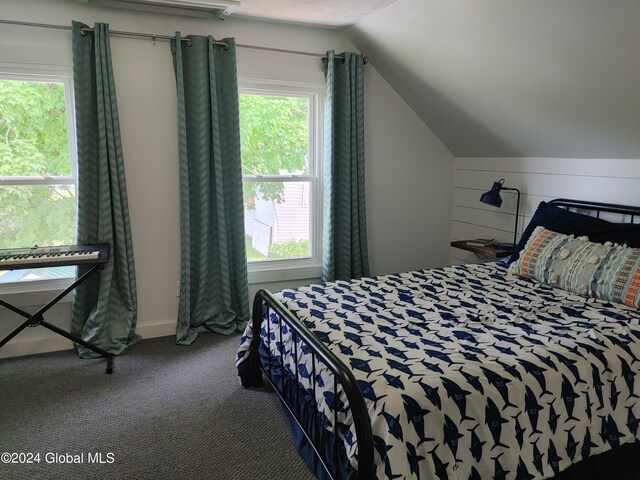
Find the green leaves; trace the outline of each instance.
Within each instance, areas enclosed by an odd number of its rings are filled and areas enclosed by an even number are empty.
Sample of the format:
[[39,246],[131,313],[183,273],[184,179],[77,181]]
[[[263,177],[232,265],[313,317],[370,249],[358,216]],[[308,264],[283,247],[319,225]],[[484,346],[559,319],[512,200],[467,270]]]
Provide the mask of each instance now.
[[0,80],[0,141],[10,152],[13,159],[11,163],[5,162],[7,150],[3,151],[2,162],[0,166],[0,175],[34,175],[67,176],[71,174],[65,105],[64,85],[60,83],[51,83],[24,81]]
[[306,257],[310,255],[309,246],[309,240],[294,240],[283,241],[272,244],[269,253],[269,258],[277,259],[298,258]]
[[72,186],[66,185],[16,185],[14,186],[0,186],[0,248],[12,248],[32,246],[36,244],[41,245],[74,244],[76,226],[75,225],[76,207],[75,192]]
[[[240,125],[243,175],[250,176],[285,175],[305,175],[309,173],[308,155],[309,141],[309,99],[305,97],[293,97],[243,94],[240,97]],[[245,207],[250,210],[254,208],[257,195],[264,200],[273,200],[279,203],[283,201],[283,183],[260,183],[245,183],[244,188]]]
[[243,175],[307,174],[308,170],[309,118],[309,100],[305,98],[242,94],[240,98],[240,116]]
[[[0,80],[0,177],[23,177],[70,176],[71,172],[64,87],[63,83],[53,83],[7,80]],[[11,248],[38,245],[47,245],[74,243],[76,210],[75,191],[73,185],[0,185],[0,248]]]

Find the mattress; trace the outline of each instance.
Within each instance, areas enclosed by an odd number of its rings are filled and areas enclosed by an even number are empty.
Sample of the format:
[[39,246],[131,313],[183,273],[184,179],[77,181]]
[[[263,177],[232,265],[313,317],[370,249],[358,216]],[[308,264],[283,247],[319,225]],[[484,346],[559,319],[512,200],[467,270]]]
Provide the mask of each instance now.
[[[364,396],[372,423],[377,478],[501,479],[512,478],[549,478],[578,461],[638,439],[640,385],[635,380],[640,368],[640,312],[629,307],[586,298],[511,275],[501,263],[486,263],[410,272],[345,282],[340,281],[285,290],[276,295],[354,374]],[[336,428],[345,445],[346,457],[353,468],[357,463],[357,447],[350,421],[350,409],[343,394],[334,399],[331,373],[311,361],[303,345],[294,346],[289,331],[272,314],[262,322],[262,343],[268,343],[272,358],[280,358],[289,372],[298,366],[302,388],[313,393],[323,428],[332,433]],[[252,334],[249,326],[242,338],[236,361],[239,366],[247,357]]]

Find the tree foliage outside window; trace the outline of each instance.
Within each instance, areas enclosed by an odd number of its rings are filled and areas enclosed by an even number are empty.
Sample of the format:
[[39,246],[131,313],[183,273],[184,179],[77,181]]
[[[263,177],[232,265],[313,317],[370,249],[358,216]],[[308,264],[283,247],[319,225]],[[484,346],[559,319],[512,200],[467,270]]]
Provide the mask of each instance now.
[[76,228],[76,203],[69,148],[64,83],[0,79],[0,248],[15,248],[19,247],[70,244],[74,243]]
[[[241,145],[243,175],[252,176],[305,175],[309,173],[308,157],[309,141],[309,100],[305,98],[277,96],[242,94],[239,101],[240,105]],[[281,182],[245,184],[244,189],[245,206],[250,209],[254,208],[257,195],[262,199],[283,202],[283,186]]]
[[310,235],[313,230],[310,224],[313,216],[308,200],[315,195],[315,169],[310,150],[313,146],[309,129],[315,121],[312,117],[314,97],[307,92],[296,94],[284,91],[253,91],[240,93],[240,125],[245,216],[248,262],[302,258],[309,258],[311,254]]

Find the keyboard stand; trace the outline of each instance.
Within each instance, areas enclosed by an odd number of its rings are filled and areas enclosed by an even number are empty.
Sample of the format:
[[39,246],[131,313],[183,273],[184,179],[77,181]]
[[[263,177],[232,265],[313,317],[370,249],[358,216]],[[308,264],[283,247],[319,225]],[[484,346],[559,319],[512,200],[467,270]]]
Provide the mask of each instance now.
[[113,370],[113,354],[106,351],[85,341],[80,338],[45,321],[43,317],[44,313],[98,270],[104,268],[104,264],[94,264],[90,269],[38,311],[34,314],[30,314],[21,309],[10,304],[0,298],[0,305],[27,319],[22,324],[0,341],[0,348],[8,342],[26,327],[35,327],[40,325],[64,337],[93,351],[106,358],[107,362],[106,374],[111,374]]

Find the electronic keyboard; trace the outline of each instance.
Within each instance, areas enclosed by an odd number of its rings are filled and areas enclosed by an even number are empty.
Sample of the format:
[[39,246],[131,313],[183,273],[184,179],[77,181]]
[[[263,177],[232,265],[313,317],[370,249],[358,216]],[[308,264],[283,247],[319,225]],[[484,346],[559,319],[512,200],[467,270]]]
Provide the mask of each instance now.
[[107,263],[109,256],[109,244],[103,243],[99,244],[84,244],[41,247],[35,246],[31,248],[5,249],[0,249],[0,270],[13,270],[18,269],[51,267],[86,264],[100,264]]

